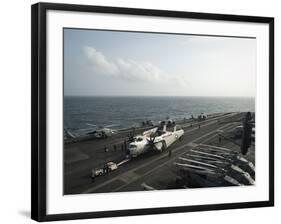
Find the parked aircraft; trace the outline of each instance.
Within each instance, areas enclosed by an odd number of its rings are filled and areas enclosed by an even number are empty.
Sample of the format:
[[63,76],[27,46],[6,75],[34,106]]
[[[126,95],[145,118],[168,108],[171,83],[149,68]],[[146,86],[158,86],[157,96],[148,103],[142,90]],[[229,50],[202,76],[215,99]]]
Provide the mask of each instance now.
[[[113,135],[113,134],[117,133],[117,130],[111,129],[109,127],[119,126],[117,125],[109,125],[102,127],[103,126],[98,126],[98,130],[97,128],[96,130],[86,133],[89,135],[94,135],[95,138],[101,139],[106,138]],[[97,126],[97,125],[88,124],[88,125],[93,126]]]
[[184,130],[179,127],[180,126],[175,126],[173,131],[167,131],[166,129],[166,125],[164,125],[163,130],[161,130],[157,127],[154,128],[146,131],[141,135],[136,135],[138,136],[133,137],[132,141],[129,145],[129,153],[132,157],[136,157],[150,150],[154,150],[160,152],[161,152],[167,148],[177,140],[181,140],[184,134]]

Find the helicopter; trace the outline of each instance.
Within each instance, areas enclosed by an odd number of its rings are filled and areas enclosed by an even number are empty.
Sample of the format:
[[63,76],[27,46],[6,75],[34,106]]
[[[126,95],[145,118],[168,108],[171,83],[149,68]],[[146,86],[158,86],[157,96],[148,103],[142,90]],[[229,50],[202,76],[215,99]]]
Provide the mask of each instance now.
[[90,123],[86,124],[92,126],[97,127],[99,127],[96,130],[88,132],[87,135],[93,135],[95,138],[100,139],[104,139],[108,137],[112,136],[112,135],[117,133],[117,130],[112,129],[109,127],[113,127],[118,126],[120,125],[115,124],[103,126],[98,126],[93,124],[89,124]]

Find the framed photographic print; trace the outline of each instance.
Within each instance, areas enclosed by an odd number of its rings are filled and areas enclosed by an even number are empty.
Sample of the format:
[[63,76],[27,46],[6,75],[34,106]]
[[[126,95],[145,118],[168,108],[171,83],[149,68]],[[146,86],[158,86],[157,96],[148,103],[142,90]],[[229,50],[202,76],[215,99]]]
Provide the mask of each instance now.
[[38,221],[45,221],[182,212],[269,206],[274,206],[274,18],[143,9],[45,3],[39,3],[32,6],[32,218]]

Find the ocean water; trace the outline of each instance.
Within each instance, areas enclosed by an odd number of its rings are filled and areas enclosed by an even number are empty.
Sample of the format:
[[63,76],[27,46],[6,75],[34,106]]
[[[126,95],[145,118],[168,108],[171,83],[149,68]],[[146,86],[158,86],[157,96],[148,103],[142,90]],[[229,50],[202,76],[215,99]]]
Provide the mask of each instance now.
[[169,116],[170,119],[177,120],[181,120],[184,118],[190,118],[193,113],[194,117],[203,112],[208,114],[212,113],[231,112],[238,112],[255,111],[255,98],[223,97],[76,97],[64,96],[64,128],[74,131],[78,135],[83,135],[89,131],[94,130],[99,126],[103,127],[108,126],[114,129],[120,129],[140,126],[142,121],[151,120],[155,122],[162,120]]

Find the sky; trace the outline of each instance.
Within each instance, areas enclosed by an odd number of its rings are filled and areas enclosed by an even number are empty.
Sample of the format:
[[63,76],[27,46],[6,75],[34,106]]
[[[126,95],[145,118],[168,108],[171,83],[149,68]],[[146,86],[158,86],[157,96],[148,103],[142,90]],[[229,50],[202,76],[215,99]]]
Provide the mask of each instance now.
[[254,97],[256,90],[256,39],[246,38],[224,37],[189,35],[131,32],[72,29],[64,28],[64,95],[69,96],[219,96]]

